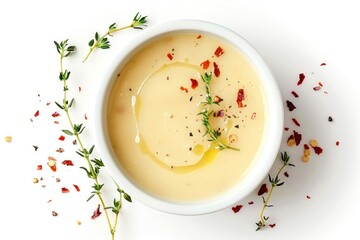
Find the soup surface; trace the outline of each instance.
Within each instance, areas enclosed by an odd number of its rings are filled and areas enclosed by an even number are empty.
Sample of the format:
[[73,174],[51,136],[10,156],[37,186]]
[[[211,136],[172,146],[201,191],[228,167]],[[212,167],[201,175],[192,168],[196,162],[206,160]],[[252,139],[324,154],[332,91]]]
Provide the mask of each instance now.
[[266,117],[263,88],[257,72],[245,56],[230,44],[213,36],[194,33],[182,33],[162,37],[154,40],[132,56],[119,73],[110,93],[107,116],[108,128],[111,144],[119,162],[132,181],[142,189],[157,197],[173,201],[198,201],[210,198],[230,189],[243,178],[251,166],[262,139]]

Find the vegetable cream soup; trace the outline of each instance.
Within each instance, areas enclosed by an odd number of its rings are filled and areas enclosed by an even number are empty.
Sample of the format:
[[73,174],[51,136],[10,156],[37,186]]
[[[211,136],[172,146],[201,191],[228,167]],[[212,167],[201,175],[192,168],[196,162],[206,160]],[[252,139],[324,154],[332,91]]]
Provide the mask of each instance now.
[[214,197],[230,189],[242,179],[250,168],[262,140],[266,116],[263,88],[257,72],[245,56],[230,44],[212,36],[190,32],[163,36],[152,41],[132,56],[118,74],[109,96],[107,115],[109,137],[117,159],[132,181],[146,192],[163,199],[173,201],[200,201]]

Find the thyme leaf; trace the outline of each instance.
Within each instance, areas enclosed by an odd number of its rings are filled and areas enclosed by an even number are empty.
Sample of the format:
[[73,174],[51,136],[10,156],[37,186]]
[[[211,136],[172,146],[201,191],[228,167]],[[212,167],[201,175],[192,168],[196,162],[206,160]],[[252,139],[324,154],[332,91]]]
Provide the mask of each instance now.
[[131,24],[121,27],[117,27],[117,23],[112,23],[108,28],[107,32],[101,36],[100,36],[98,32],[95,32],[94,37],[94,38],[89,41],[88,45],[90,48],[88,52],[83,61],[83,63],[86,61],[91,54],[96,48],[101,49],[109,49],[111,45],[110,46],[110,41],[108,37],[112,37],[114,33],[129,28],[138,29],[142,30],[146,25],[147,21],[147,16],[141,16],[138,11],[138,13],[133,17]]

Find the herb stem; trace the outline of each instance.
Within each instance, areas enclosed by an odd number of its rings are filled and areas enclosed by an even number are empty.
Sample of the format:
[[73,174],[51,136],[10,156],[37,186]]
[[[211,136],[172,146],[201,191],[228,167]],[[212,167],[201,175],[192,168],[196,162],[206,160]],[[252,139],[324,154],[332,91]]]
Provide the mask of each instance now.
[[265,217],[264,214],[266,208],[271,206],[273,205],[269,205],[269,201],[273,193],[273,191],[276,187],[281,186],[285,183],[283,182],[279,182],[281,181],[279,177],[282,172],[285,168],[287,166],[296,166],[290,163],[289,162],[290,158],[286,152],[283,153],[281,153],[281,158],[283,162],[283,164],[278,170],[275,176],[275,178],[271,178],[270,174],[268,175],[269,181],[271,184],[271,188],[265,200],[263,197],[263,204],[262,208],[260,212],[260,220],[255,224],[258,226],[256,230],[257,231],[266,226],[266,221],[267,221],[269,217]]

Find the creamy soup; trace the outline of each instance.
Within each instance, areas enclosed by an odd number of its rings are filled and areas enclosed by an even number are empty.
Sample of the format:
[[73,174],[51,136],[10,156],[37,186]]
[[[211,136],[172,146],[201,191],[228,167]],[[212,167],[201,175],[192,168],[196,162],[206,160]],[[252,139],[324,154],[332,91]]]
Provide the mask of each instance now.
[[257,72],[245,56],[230,44],[212,36],[194,33],[179,33],[158,38],[145,46],[131,57],[119,73],[110,94],[107,114],[108,128],[111,144],[119,162],[132,181],[145,191],[157,197],[173,201],[198,201],[211,198],[230,189],[244,177],[249,169],[261,142],[266,119],[263,88]]

